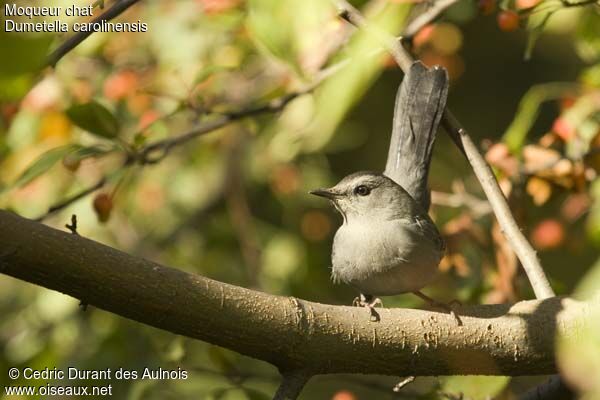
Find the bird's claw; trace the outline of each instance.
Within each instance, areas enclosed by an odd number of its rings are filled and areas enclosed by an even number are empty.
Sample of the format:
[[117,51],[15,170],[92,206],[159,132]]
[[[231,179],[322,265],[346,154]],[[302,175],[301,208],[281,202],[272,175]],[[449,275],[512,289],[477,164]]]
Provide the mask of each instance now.
[[361,295],[357,297],[353,300],[352,306],[368,308],[371,314],[370,321],[377,322],[381,319],[375,308],[377,306],[383,307],[383,303],[379,298],[368,295],[359,294]]
[[454,305],[462,306],[461,302],[455,299],[448,303],[445,303],[435,300],[419,291],[412,292],[413,293],[430,304],[433,307],[445,310],[454,318],[458,326],[462,326],[463,323],[460,317],[456,312],[453,307]]

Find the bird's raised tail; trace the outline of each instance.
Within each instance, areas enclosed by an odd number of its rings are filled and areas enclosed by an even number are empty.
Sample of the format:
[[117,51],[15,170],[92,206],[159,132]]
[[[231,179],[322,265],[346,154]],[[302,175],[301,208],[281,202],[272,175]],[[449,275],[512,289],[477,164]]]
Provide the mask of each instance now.
[[448,77],[445,69],[437,66],[430,68],[425,67],[421,62],[415,62],[405,76],[398,91],[396,99],[392,134],[386,166],[384,174],[403,187],[424,209],[428,210],[430,202],[430,195],[427,182],[433,146],[439,125],[446,103],[448,88]]

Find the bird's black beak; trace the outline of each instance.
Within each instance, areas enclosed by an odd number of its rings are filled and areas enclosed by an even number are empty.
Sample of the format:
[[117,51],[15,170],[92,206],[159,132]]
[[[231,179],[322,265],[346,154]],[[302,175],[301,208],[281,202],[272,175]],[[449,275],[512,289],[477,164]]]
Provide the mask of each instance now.
[[326,198],[332,200],[341,195],[337,193],[336,192],[329,188],[320,188],[322,189],[318,189],[310,191],[309,193],[318,196]]

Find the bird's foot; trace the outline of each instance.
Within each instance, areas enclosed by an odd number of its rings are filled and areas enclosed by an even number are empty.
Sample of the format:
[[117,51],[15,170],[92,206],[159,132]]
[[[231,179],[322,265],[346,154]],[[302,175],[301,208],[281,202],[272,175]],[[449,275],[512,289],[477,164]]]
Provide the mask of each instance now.
[[361,293],[359,296],[354,299],[352,305],[354,306],[368,308],[371,315],[370,320],[374,322],[380,321],[380,317],[375,308],[377,306],[383,307],[382,301],[378,298],[371,295],[365,295]]
[[419,291],[415,291],[414,294],[420,298],[425,301],[433,307],[445,310],[454,318],[458,326],[462,326],[463,325],[462,321],[459,316],[456,312],[453,306],[461,306],[462,304],[457,300],[453,300],[449,303],[445,303],[435,300]]

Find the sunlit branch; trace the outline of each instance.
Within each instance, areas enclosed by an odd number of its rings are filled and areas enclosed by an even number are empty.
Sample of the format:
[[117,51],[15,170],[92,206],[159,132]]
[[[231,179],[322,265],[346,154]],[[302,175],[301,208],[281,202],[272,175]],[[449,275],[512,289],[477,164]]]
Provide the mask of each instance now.
[[220,282],[138,258],[80,236],[51,228],[5,211],[0,211],[0,273],[65,293],[88,304],[142,323],[221,346],[275,365],[284,374],[303,372],[303,376],[332,373],[366,373],[399,376],[425,376],[471,374],[502,375],[512,376],[556,373],[554,345],[556,335],[575,335],[598,304],[598,299],[584,302],[558,298],[520,302],[514,305],[482,305],[456,308],[464,324],[460,327],[448,313],[396,308],[380,308],[380,322],[371,322],[368,309],[321,304],[290,297],[276,296]]

